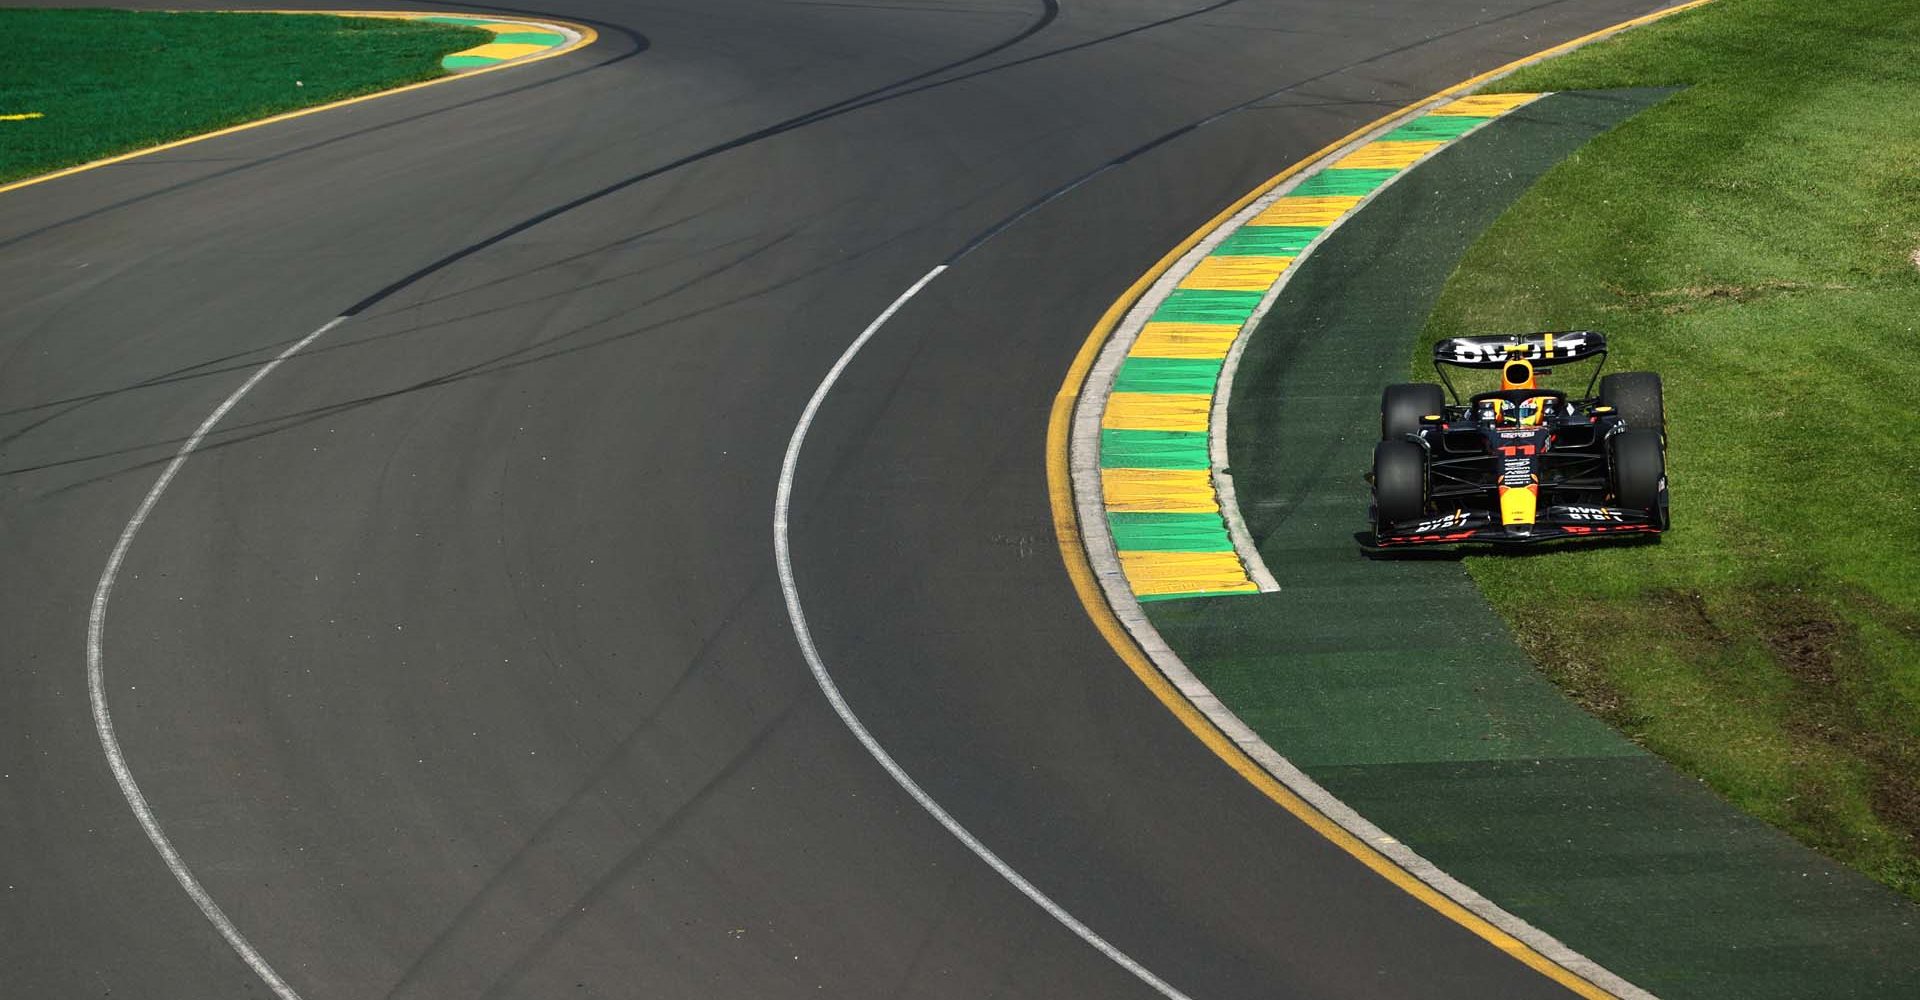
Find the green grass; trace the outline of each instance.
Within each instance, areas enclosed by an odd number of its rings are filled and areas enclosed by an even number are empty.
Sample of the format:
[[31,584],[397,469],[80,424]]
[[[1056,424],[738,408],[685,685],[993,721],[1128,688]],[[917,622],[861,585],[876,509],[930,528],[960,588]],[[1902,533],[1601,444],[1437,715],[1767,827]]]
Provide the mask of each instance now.
[[1738,805],[1890,885],[1920,899],[1920,266],[1920,5],[1863,0],[1724,0],[1518,73],[1494,89],[1517,91],[1684,85],[1690,88],[1604,136],[1552,171],[1475,243],[1435,308],[1419,358],[1439,336],[1527,329],[1603,328],[1614,340],[1613,370],[1659,370],[1666,380],[1674,529],[1658,546],[1468,559],[1468,570],[1545,671],[1636,740],[1703,778]]
[[0,60],[0,115],[39,113],[44,117],[0,123],[0,183],[264,117],[443,75],[439,60],[446,54],[486,43],[492,34],[475,28],[388,19],[298,15],[20,9],[0,11],[0,31],[7,40],[6,57]]

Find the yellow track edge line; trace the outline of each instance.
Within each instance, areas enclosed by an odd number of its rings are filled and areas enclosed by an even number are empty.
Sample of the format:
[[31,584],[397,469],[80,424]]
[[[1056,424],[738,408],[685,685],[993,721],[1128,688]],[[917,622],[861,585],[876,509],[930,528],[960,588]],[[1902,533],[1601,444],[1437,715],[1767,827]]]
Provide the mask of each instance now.
[[[561,27],[575,34],[575,39],[544,52],[493,65],[473,69],[288,112],[106,157],[0,185],[0,194],[160,152],[215,138],[377,99],[510,68],[517,68],[584,48],[598,41],[598,33],[592,27],[550,18],[533,19],[513,17],[503,20],[524,20],[528,25],[542,24]],[[245,11],[236,13],[308,14],[339,16],[422,18],[430,16],[483,17],[487,15],[453,11],[374,11],[276,10],[272,11]]]
[[1144,653],[1107,602],[1086,554],[1074,501],[1069,449],[1073,416],[1084,382],[1103,346],[1127,311],[1164,273],[1216,229],[1259,198],[1297,174],[1390,121],[1519,69],[1628,29],[1705,5],[1712,0],[1692,0],[1609,26],[1484,72],[1375,119],[1289,166],[1219,212],[1161,258],[1117,298],[1100,317],[1071,364],[1052,407],[1047,432],[1047,478],[1058,547],[1077,594],[1097,629],[1145,687],[1207,748],[1271,800],[1390,883],[1532,969],[1588,1000],[1620,1000],[1618,995],[1569,970],[1424,881],[1327,816],[1278,779],[1193,705]]

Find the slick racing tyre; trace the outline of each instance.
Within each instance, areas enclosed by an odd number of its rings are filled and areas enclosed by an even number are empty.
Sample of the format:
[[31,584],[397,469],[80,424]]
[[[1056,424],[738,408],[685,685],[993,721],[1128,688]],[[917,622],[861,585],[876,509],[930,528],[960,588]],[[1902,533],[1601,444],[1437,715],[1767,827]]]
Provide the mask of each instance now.
[[1392,384],[1384,390],[1381,405],[1383,440],[1397,440],[1408,434],[1418,433],[1423,415],[1444,413],[1444,395],[1441,387],[1431,383]]
[[1651,430],[1634,429],[1624,431],[1613,437],[1611,442],[1614,489],[1618,504],[1622,507],[1649,512],[1661,529],[1667,528],[1662,492],[1665,475],[1664,464],[1664,451],[1659,435]]
[[1402,440],[1387,440],[1378,443],[1375,450],[1373,478],[1377,528],[1389,527],[1396,523],[1417,519],[1426,511],[1426,450],[1414,442]]
[[1604,376],[1599,383],[1599,402],[1614,407],[1630,429],[1654,431],[1665,442],[1662,382],[1658,374],[1649,372],[1625,372]]

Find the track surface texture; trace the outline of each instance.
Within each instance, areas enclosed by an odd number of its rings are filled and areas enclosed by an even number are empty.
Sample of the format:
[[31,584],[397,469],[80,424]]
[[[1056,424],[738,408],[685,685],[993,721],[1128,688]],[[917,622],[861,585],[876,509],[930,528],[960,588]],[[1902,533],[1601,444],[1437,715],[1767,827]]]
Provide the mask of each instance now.
[[[306,997],[1152,996],[1144,985],[1054,922],[943,831],[868,758],[813,685],[787,622],[772,560],[771,506],[785,442],[814,385],[859,330],[926,270],[1049,191],[1094,174],[958,261],[859,355],[820,413],[799,467],[792,521],[796,578],[825,661],[875,735],[935,798],[1029,879],[1141,963],[1193,997],[1536,997],[1558,989],[1392,888],[1271,805],[1204,750],[1122,669],[1078,605],[1051,541],[1042,447],[1050,398],[1087,329],[1121,289],[1201,220],[1272,172],[1366,120],[1472,73],[1650,9],[1646,2],[1125,2],[817,3],[585,1],[516,11],[595,25],[602,41],[572,56],[220,138],[0,196],[0,541],[6,553],[0,643],[0,972],[8,996],[234,997],[266,992],[176,885],[129,812],[103,758],[88,708],[84,648],[90,597],[115,539],[183,438],[260,363],[347,310],[357,314],[275,372],[227,416],[156,508],[122,567],[104,634],[106,691],[129,764],[185,861],[270,963]],[[1273,96],[1100,172],[1141,145],[1267,93]]]

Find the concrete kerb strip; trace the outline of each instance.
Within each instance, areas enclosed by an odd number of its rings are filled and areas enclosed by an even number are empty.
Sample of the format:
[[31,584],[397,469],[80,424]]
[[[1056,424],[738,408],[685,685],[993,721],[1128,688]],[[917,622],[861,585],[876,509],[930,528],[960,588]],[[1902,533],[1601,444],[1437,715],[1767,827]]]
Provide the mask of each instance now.
[[[1147,618],[1121,567],[1107,517],[1100,477],[1098,446],[1105,400],[1090,403],[1086,379],[1111,387],[1127,347],[1111,350],[1106,338],[1123,337],[1130,346],[1146,322],[1137,302],[1111,308],[1092,333],[1100,347],[1094,359],[1077,361],[1061,394],[1071,397],[1071,408],[1063,413],[1057,404],[1050,441],[1056,526],[1068,568],[1095,622],[1137,674],[1136,651],[1186,705],[1177,704],[1144,673],[1140,678],[1201,740],[1257,787],[1262,784],[1203,730],[1208,726],[1285,792],[1262,788],[1277,802],[1318,829],[1320,824],[1285,800],[1291,794],[1337,828],[1339,833],[1322,832],[1338,842],[1343,834],[1372,850],[1377,862],[1355,847],[1347,847],[1358,859],[1419,897],[1401,878],[1408,878],[1513,940],[1513,946],[1474,931],[1531,966],[1537,961],[1519,952],[1527,950],[1565,971],[1550,977],[1591,998],[1601,991],[1623,1000],[1654,1000],[1652,995],[1491,902],[1362,817],[1279,754],[1222,703],[1171,650]],[[1274,188],[1248,201],[1269,201],[1299,187],[1299,175],[1317,172],[1387,132],[1429,112],[1471,87],[1484,85],[1521,68],[1638,25],[1703,5],[1711,0],[1689,0],[1522,58],[1434,95],[1269,182]],[[1187,272],[1259,210],[1249,207],[1211,224],[1213,228],[1175,261],[1162,260],[1147,289],[1136,286],[1123,295],[1164,300]],[[1224,453],[1213,451],[1212,439],[1224,440],[1224,406],[1213,407],[1220,423],[1209,422],[1209,456],[1219,497],[1225,502],[1236,549],[1254,551],[1234,503],[1230,477],[1216,474],[1225,468]],[[1279,286],[1269,289],[1235,343],[1213,398],[1222,405],[1231,395],[1231,371],[1246,338],[1278,296]],[[1124,630],[1135,646],[1128,650],[1108,622]],[[1105,608],[1096,608],[1087,584],[1096,585]],[[1573,984],[1560,977],[1567,973],[1582,981]],[[1382,869],[1380,864],[1398,867],[1398,875]]]
[[[1191,670],[1167,644],[1147,616],[1122,567],[1106,517],[1099,453],[1101,423],[1119,368],[1150,315],[1195,266],[1242,226],[1323,170],[1388,133],[1453,101],[1453,97],[1426,101],[1325,155],[1222,223],[1165,272],[1135,304],[1103,348],[1076,402],[1070,444],[1074,495],[1085,551],[1108,604],[1146,655],[1179,692],[1255,762],[1310,805],[1423,882],[1572,973],[1624,1000],[1656,1000],[1648,993],[1466,886],[1353,810],[1284,757],[1234,714]],[[1230,529],[1252,576],[1265,592],[1279,589],[1249,539],[1235,503],[1225,460],[1225,429],[1232,374],[1250,334],[1278,297],[1297,266],[1345,220],[1366,207],[1384,189],[1445,148],[1445,144],[1420,157],[1315,237],[1269,290],[1235,340],[1214,395],[1209,436],[1215,482]]]

